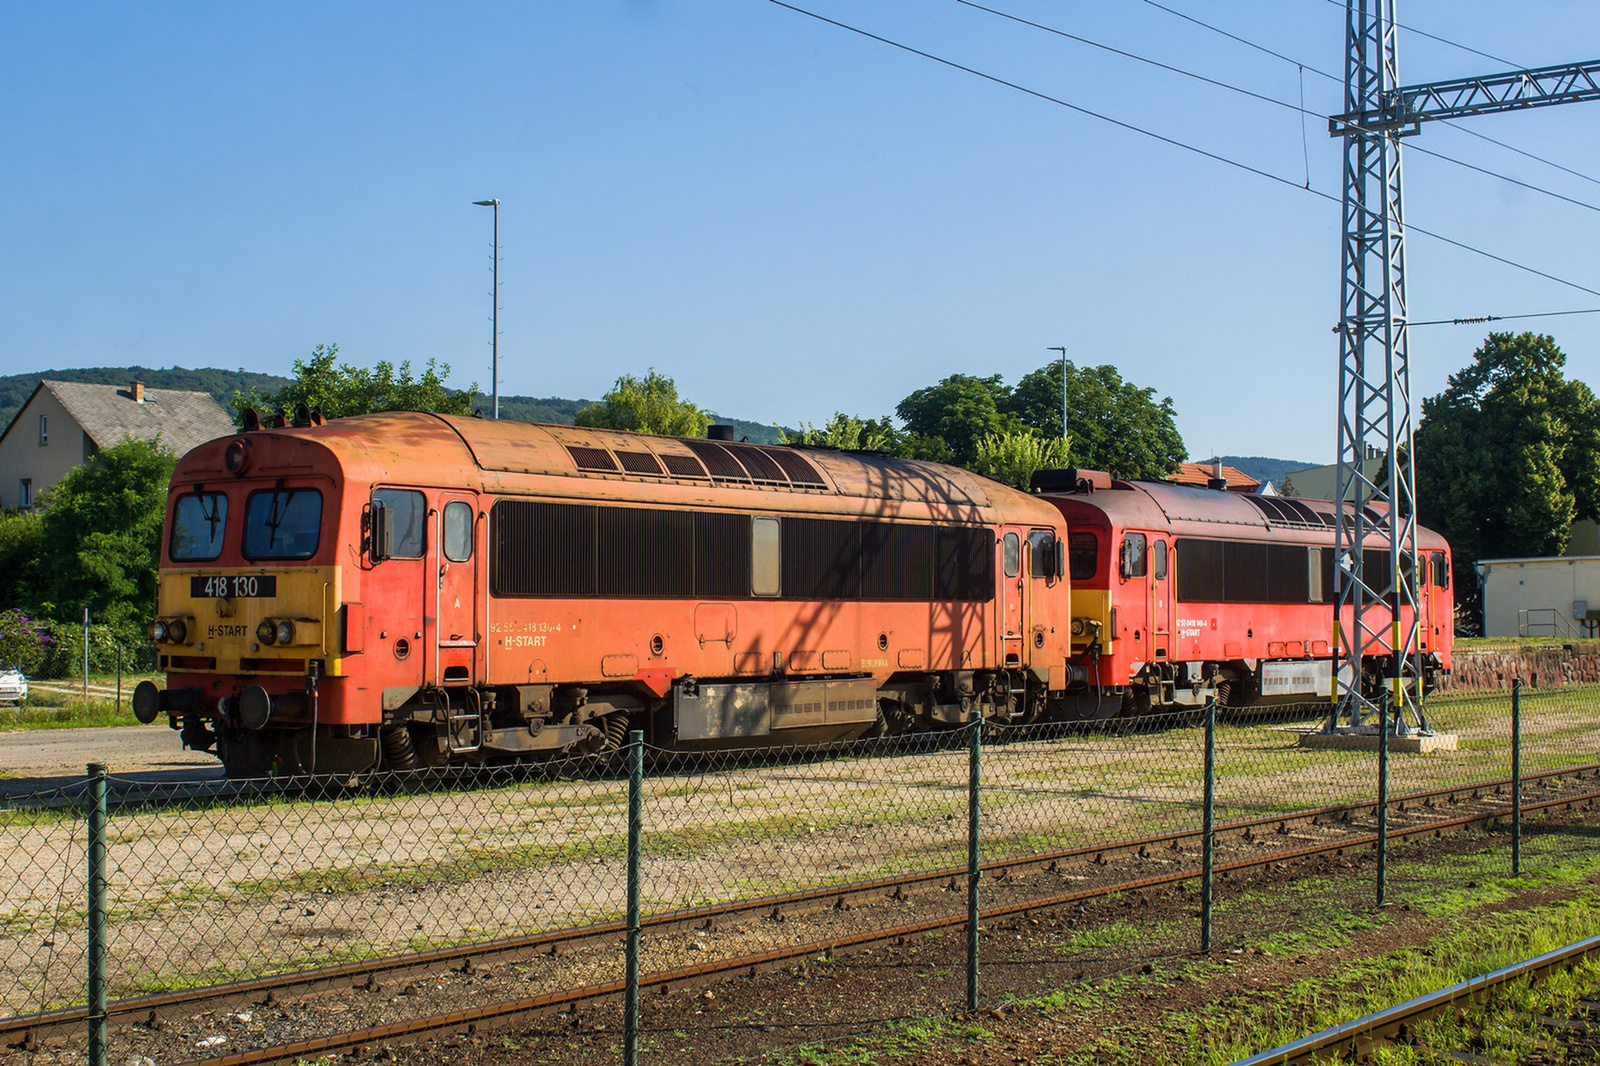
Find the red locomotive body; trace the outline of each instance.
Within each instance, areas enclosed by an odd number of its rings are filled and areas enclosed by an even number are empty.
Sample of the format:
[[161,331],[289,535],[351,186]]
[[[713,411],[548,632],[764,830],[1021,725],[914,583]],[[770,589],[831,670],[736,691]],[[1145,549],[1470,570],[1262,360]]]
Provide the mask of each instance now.
[[[1199,706],[1212,694],[1224,707],[1331,699],[1336,511],[1331,502],[1253,495],[1163,483],[1113,481],[1104,475],[1074,476],[1064,479],[1074,491],[1047,494],[1069,523],[1069,574],[1073,587],[1072,655],[1099,689],[1083,706],[1098,716],[1142,711],[1152,706]],[[1425,693],[1451,665],[1453,614],[1449,546],[1438,533],[1418,527],[1420,619],[1404,608],[1400,626],[1417,625],[1421,680]],[[1364,657],[1359,684],[1375,697],[1382,678],[1394,676],[1388,641]],[[1367,573],[1380,573],[1388,566],[1387,543],[1373,538],[1367,545]]]
[[182,458],[171,484],[155,627],[168,687],[140,686],[135,709],[148,721],[164,712],[190,746],[215,750],[230,774],[345,772],[607,749],[638,728],[656,744],[684,749],[844,740],[871,733],[948,726],[982,716],[1024,721],[1063,711],[1062,696],[1077,676],[1066,661],[1070,609],[1062,512],[1043,500],[949,466],[846,453],[397,412],[252,432],[207,443]]

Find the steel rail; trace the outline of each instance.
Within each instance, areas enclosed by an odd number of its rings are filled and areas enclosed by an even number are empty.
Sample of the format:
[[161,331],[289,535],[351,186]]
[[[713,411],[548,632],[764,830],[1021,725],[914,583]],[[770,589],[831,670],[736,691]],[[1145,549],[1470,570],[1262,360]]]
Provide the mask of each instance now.
[[[441,948],[114,1001],[108,1005],[108,1018],[122,1023],[172,1008],[235,1001],[271,993],[303,991],[364,978],[436,971],[466,960],[529,955],[611,938],[625,932],[625,922],[611,921],[502,939]],[[775,917],[842,905],[866,897],[966,876],[967,868],[963,865],[664,912],[643,918],[642,929],[658,932],[764,911]],[[980,868],[987,876],[1033,866],[1049,867],[1080,860],[1103,866],[1108,856],[1163,847],[1173,851],[1202,834],[1195,828],[987,861]],[[1215,837],[1239,834],[1248,838],[1254,829],[1272,826],[1285,831],[1290,824],[1336,819],[1343,820],[1375,810],[1376,800],[1357,801],[1226,822],[1214,827]],[[35,1035],[81,1024],[87,1020],[87,1007],[71,1007],[0,1019],[0,1036],[33,1031]],[[1408,804],[1467,795],[1479,800],[1486,790],[1502,788],[1512,780],[1508,777],[1419,790],[1389,798],[1389,807],[1404,812]],[[1600,776],[1600,762],[1523,775],[1524,784],[1563,777]],[[1350,838],[1346,846],[1357,846],[1362,838]]]
[[1463,981],[1244,1059],[1236,1060],[1231,1066],[1285,1066],[1313,1061],[1314,1057],[1336,1052],[1347,1053],[1352,1062],[1378,1041],[1399,1035],[1399,1030],[1435,1016],[1464,1000],[1472,1000],[1501,985],[1523,978],[1535,979],[1574,965],[1600,950],[1600,936],[1594,936],[1540,955]]
[[[623,981],[611,981],[293,1042],[192,1061],[182,1066],[254,1066],[324,1055],[382,1041],[409,1040],[464,1027],[471,1033],[480,1024],[505,1022],[517,1016],[610,999],[623,994]],[[778,948],[738,958],[642,975],[640,989],[702,982],[707,979],[744,971],[752,973],[799,959],[854,949],[965,925],[969,917],[964,913]],[[984,921],[1086,901],[1117,893],[1173,884],[1201,876],[1196,868],[987,908],[979,916]],[[1214,866],[1215,873],[1233,872],[1299,858],[1307,858],[1377,844],[1375,833],[1287,851],[1279,851]],[[1389,838],[1404,838],[1494,821],[1509,814],[1509,807],[1391,830]],[[1584,803],[1591,805],[1600,798],[1600,790],[1523,805],[1524,813]]]

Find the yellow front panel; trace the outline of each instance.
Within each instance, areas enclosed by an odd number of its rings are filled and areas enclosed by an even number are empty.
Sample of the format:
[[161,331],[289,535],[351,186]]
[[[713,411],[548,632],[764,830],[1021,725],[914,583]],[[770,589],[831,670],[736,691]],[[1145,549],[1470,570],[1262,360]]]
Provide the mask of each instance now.
[[[162,655],[216,658],[215,671],[228,674],[271,672],[262,661],[324,659],[326,676],[342,675],[339,612],[341,601],[341,566],[320,567],[194,568],[163,570],[159,578],[158,617],[185,617],[191,620],[187,644],[159,644]],[[276,578],[275,595],[220,598],[191,595],[192,579],[267,577]],[[256,631],[260,622],[268,618],[294,620],[307,641],[284,647],[260,643]],[[257,659],[250,669],[241,669],[240,659]],[[303,666],[290,666],[292,672],[303,673]]]
[[[1113,636],[1110,625],[1110,591],[1101,589],[1087,589],[1073,588],[1071,596],[1071,609],[1072,617],[1092,620],[1100,622],[1102,637],[1102,648],[1108,650]],[[1075,655],[1086,651],[1094,636],[1091,632],[1072,636],[1072,648]]]

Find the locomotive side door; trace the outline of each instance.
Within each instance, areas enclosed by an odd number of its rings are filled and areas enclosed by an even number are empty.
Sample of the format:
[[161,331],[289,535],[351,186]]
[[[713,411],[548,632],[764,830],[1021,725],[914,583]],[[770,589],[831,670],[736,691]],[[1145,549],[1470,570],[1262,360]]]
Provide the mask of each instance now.
[[1152,598],[1149,591],[1150,556],[1149,537],[1144,533],[1124,530],[1118,550],[1118,568],[1117,583],[1113,585],[1113,602],[1118,605],[1117,631],[1112,634],[1113,639],[1130,642],[1119,646],[1119,654],[1126,655],[1131,662],[1140,663],[1150,661],[1152,644],[1149,623]]
[[1172,562],[1169,541],[1161,535],[1154,535],[1151,540],[1149,565],[1150,581],[1150,624],[1151,632],[1150,655],[1153,660],[1167,659],[1173,652],[1172,632],[1173,604],[1171,576]]
[[427,637],[434,650],[431,681],[434,685],[471,683],[474,679],[478,638],[476,622],[478,568],[476,561],[477,502],[474,494],[457,492],[442,492],[432,518],[429,559],[433,580],[427,607],[433,618],[433,631]]
[[999,581],[1001,616],[1000,620],[1002,664],[1009,667],[1022,666],[1026,612],[1026,580],[1023,574],[1023,539],[1026,531],[1005,526],[1000,541],[1001,572]]
[[378,487],[373,490],[369,507],[371,572],[363,577],[363,594],[369,614],[369,627],[378,632],[380,660],[389,664],[385,670],[385,699],[393,699],[396,707],[426,681],[425,617],[432,609],[426,558],[426,542],[430,538],[427,501],[423,492],[408,488]]

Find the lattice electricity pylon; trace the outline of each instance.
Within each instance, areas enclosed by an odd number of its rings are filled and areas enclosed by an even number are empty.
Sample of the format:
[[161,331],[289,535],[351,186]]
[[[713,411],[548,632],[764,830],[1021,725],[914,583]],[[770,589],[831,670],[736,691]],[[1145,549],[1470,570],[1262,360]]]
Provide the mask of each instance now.
[[[1347,0],[1345,113],[1330,118],[1330,135],[1344,137],[1342,270],[1338,442],[1336,489],[1340,518],[1336,528],[1333,690],[1336,706],[1326,725],[1332,731],[1342,720],[1358,726],[1378,705],[1362,693],[1362,664],[1370,653],[1386,665],[1396,729],[1429,728],[1421,706],[1421,648],[1417,607],[1419,601],[1407,320],[1401,137],[1419,132],[1423,122],[1600,98],[1600,60],[1405,87],[1398,86],[1395,0]],[[1382,469],[1369,472],[1367,457],[1371,443],[1383,447]],[[1349,685],[1340,685],[1341,669],[1350,670]],[[1376,537],[1383,547],[1366,548],[1368,537]]]

